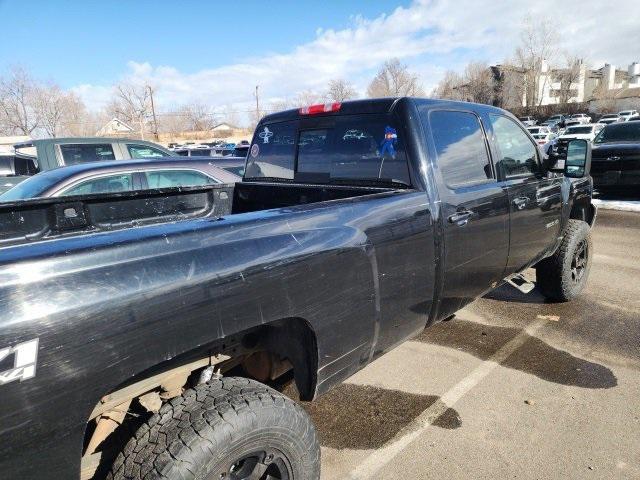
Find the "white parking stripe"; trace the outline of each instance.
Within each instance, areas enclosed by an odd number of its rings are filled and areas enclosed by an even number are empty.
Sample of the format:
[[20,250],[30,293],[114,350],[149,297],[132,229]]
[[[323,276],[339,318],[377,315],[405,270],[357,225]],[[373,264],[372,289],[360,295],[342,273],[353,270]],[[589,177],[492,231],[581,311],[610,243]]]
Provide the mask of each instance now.
[[460,399],[524,344],[526,340],[544,325],[549,323],[545,320],[539,319],[532,323],[476,368],[468,375],[446,392],[440,399],[425,410],[411,423],[401,433],[393,440],[369,455],[355,468],[351,472],[348,478],[355,480],[364,480],[374,476],[414,441],[441,415],[449,408],[453,407]]

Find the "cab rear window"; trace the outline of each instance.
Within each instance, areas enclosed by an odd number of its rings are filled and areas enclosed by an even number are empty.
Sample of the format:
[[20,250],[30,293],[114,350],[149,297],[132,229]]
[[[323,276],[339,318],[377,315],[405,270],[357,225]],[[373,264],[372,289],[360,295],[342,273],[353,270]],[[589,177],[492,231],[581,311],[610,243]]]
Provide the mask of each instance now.
[[60,148],[64,161],[64,165],[73,165],[83,163],[98,161],[115,160],[115,156],[111,144],[61,144]]
[[322,117],[315,121],[306,120],[264,124],[258,128],[249,151],[245,179],[269,177],[321,183],[337,180],[353,180],[411,184],[402,135],[390,116],[369,114],[331,117]]

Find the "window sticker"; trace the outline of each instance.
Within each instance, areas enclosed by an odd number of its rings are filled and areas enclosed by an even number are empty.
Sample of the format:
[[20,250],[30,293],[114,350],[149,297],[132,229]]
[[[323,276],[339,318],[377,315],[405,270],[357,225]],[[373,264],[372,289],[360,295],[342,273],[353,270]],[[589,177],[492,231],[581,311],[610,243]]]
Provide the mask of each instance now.
[[388,153],[391,157],[395,159],[396,154],[395,149],[395,145],[397,142],[397,134],[396,129],[389,126],[385,127],[384,139],[380,145],[381,149],[380,152],[380,156],[383,157]]
[[269,143],[269,139],[275,134],[266,127],[266,125],[261,133],[259,133],[259,137],[262,139],[264,144],[268,144]]
[[251,157],[254,158],[258,156],[259,152],[259,148],[258,144],[253,144],[250,151]]

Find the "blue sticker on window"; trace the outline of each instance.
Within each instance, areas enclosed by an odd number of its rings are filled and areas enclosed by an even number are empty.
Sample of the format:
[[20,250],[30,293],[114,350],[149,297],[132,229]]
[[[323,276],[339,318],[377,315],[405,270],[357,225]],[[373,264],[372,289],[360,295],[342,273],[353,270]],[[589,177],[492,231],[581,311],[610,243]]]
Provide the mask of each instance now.
[[396,129],[389,126],[385,127],[384,139],[380,145],[381,149],[380,152],[380,156],[384,157],[388,153],[391,157],[395,159],[396,153],[395,149],[395,145],[397,142],[397,134]]

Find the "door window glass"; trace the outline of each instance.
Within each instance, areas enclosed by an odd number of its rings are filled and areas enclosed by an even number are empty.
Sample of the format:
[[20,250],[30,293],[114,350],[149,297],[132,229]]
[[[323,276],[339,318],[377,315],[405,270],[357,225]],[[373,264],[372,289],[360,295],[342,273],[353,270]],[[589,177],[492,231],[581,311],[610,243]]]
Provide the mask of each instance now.
[[538,174],[540,170],[537,158],[537,147],[533,144],[525,133],[514,121],[507,117],[498,115],[490,115],[490,119],[493,129],[497,145],[500,151],[500,159],[499,163],[505,174],[506,178],[510,178],[524,176],[532,176]]
[[71,165],[96,161],[115,160],[113,149],[111,144],[65,144],[60,146],[61,151],[65,165]]
[[220,183],[219,181],[208,176],[200,172],[191,170],[155,170],[145,172],[148,188],[152,189],[178,187],[183,186],[199,186]]
[[493,174],[487,149],[484,134],[477,116],[468,112],[446,111],[433,111],[429,116],[429,122],[437,154],[438,165],[443,177],[444,182],[451,188],[456,188],[468,186],[493,180]]
[[166,153],[158,149],[149,146],[141,145],[127,144],[127,148],[130,156],[132,159],[147,158],[151,158],[164,157],[168,156]]
[[61,196],[79,195],[103,193],[112,193],[129,191],[133,190],[133,175],[130,173],[102,177],[84,181],[75,186],[68,189],[61,193]]

